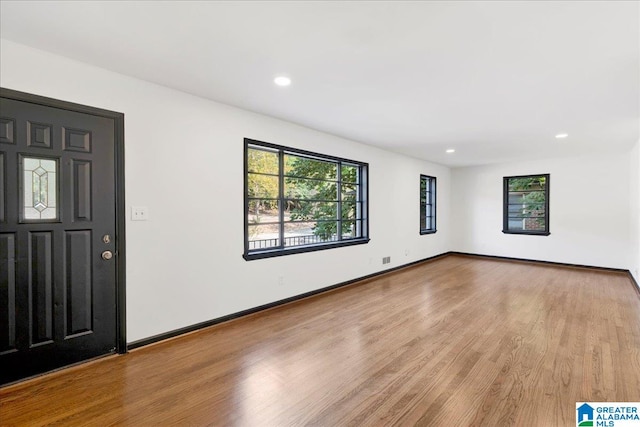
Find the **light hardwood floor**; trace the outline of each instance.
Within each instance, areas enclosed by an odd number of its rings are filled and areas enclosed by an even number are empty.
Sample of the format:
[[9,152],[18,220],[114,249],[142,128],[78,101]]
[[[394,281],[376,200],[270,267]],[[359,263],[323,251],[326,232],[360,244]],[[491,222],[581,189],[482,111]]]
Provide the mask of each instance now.
[[127,355],[107,358],[0,390],[0,425],[111,425],[320,426],[413,425],[446,426],[575,426],[575,403],[585,401],[640,401],[640,299],[627,275],[620,273],[501,261],[452,255],[341,289],[139,349]]

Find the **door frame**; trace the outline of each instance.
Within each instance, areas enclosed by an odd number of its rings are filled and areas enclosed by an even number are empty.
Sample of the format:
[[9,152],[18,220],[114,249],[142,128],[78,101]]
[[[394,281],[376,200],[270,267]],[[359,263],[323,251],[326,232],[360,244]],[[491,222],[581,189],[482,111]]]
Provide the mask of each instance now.
[[126,328],[126,261],[125,226],[126,221],[125,196],[124,114],[117,112],[41,96],[0,87],[0,97],[50,107],[102,117],[114,120],[115,170],[115,192],[116,222],[115,226],[116,244],[116,255],[115,259],[116,267],[116,352],[122,354],[127,353]]

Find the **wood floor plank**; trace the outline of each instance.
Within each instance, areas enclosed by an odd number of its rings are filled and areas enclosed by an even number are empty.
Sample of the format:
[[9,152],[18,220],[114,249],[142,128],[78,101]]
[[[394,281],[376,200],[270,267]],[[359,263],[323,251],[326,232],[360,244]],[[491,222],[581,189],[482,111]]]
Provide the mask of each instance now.
[[0,388],[0,426],[86,425],[295,426],[367,426],[394,425],[465,426],[574,425],[576,401],[640,401],[640,299],[628,276],[621,273],[452,255],[439,259],[133,351],[124,356],[106,358],[9,387]]

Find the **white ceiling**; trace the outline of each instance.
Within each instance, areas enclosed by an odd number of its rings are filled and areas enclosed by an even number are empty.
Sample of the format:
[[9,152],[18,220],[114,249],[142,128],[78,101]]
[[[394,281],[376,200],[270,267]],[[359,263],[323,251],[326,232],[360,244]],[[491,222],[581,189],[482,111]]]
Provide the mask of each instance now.
[[[541,1],[537,2],[248,2],[79,2],[18,2],[0,1],[0,37],[217,101],[273,116],[371,145],[452,166],[461,166],[533,158],[557,157],[579,153],[628,151],[640,137],[640,14],[638,2]],[[283,72],[294,80],[289,88],[275,87],[272,79]],[[553,137],[560,132],[570,133],[562,143]],[[446,148],[456,148],[456,154],[445,154]]]

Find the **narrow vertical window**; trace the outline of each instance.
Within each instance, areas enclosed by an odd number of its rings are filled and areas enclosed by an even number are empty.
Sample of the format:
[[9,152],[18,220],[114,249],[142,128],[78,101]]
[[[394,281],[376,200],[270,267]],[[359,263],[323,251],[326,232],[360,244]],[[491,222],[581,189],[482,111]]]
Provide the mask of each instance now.
[[503,232],[510,234],[545,235],[549,235],[549,174],[504,177],[503,184]]
[[420,234],[430,234],[436,232],[436,178],[431,176],[421,175],[420,178]]
[[22,157],[23,181],[23,219],[31,221],[34,220],[57,220],[57,161],[53,159],[38,158],[30,157]]

